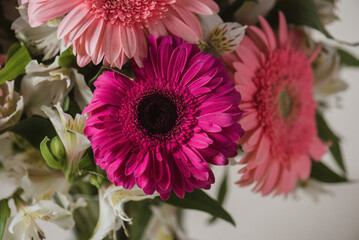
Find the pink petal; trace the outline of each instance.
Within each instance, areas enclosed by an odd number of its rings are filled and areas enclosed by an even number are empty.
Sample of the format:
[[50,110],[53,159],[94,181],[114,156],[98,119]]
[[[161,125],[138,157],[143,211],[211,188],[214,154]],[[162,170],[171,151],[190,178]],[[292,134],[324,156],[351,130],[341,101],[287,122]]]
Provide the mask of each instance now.
[[310,145],[309,149],[309,153],[312,157],[313,159],[317,161],[321,160],[321,158],[326,152],[326,145],[322,143],[320,139],[316,136],[314,136]]
[[46,1],[38,2],[34,3],[30,2],[28,9],[29,21],[30,26],[35,27],[37,27],[49,20],[62,16],[69,12],[83,1],[79,0],[48,0]]
[[183,37],[184,40],[188,42],[193,42],[191,43],[198,41],[199,39],[196,33],[188,26],[181,20],[172,12],[169,11],[165,22],[164,20],[164,24],[168,31],[169,31],[174,35]]
[[277,49],[276,48],[276,38],[272,29],[272,28],[265,19],[261,16],[258,17],[262,28],[263,29],[265,34],[267,38],[270,49],[271,50]]
[[284,15],[283,12],[280,11],[279,14],[279,45],[282,46],[286,45],[288,41],[288,30],[286,20]]
[[136,42],[136,38],[135,29],[134,31],[133,27],[129,27],[125,26],[127,27],[123,27],[120,32],[120,39],[125,53],[128,58],[132,58],[135,54],[137,45]]

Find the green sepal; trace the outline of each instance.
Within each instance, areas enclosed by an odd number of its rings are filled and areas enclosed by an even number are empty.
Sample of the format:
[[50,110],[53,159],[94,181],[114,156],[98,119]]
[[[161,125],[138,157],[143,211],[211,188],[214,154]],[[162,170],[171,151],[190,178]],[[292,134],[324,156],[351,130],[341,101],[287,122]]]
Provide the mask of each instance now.
[[49,148],[47,143],[50,141],[48,137],[45,137],[41,143],[40,144],[40,149],[41,153],[47,164],[50,168],[58,170],[63,169],[63,162],[60,161],[55,158],[51,152]]
[[311,173],[310,177],[318,181],[328,183],[339,183],[348,182],[347,178],[344,176],[340,176],[340,175],[336,173],[324,164],[322,162],[318,162],[312,161],[312,166]]
[[316,115],[316,121],[318,133],[318,136],[325,142],[329,142],[330,144],[329,149],[333,157],[337,164],[344,173],[346,173],[346,170],[343,158],[341,153],[340,142],[340,138],[336,135],[334,133],[329,127],[325,120],[321,114],[317,112]]
[[5,230],[6,223],[8,218],[10,217],[11,211],[8,205],[8,199],[4,199],[0,201],[0,240],[2,240]]
[[194,189],[194,191],[186,193],[184,198],[179,197],[174,194],[171,194],[170,198],[164,202],[175,206],[180,208],[197,210],[205,212],[215,217],[220,218],[230,223],[235,226],[235,222],[229,213],[222,207],[220,203],[209,196],[203,191],[199,189]]
[[90,175],[89,180],[89,182],[97,188],[99,189],[99,187],[100,189],[104,181],[104,178],[100,175],[92,175],[94,174]]
[[22,74],[26,74],[25,68],[27,65],[32,59],[26,47],[25,46],[21,46],[17,42],[17,45],[13,45],[9,50],[6,64],[4,68],[0,71],[0,84],[5,82],[6,81],[14,80],[17,77]]

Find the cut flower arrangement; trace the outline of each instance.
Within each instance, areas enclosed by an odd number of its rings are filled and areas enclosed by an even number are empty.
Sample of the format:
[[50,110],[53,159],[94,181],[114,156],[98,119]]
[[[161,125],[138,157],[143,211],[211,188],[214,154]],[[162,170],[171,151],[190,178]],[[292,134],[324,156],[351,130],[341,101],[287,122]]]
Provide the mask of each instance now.
[[[347,88],[347,83],[340,78],[340,70],[344,67],[359,67],[359,60],[341,48],[313,39],[313,30],[333,41],[338,41],[325,29],[325,25],[337,20],[335,0],[109,0],[24,0],[13,3],[2,3],[0,38],[0,175],[3,182],[11,182],[15,187],[0,203],[0,239],[8,240],[47,239],[40,222],[50,222],[62,228],[74,231],[78,239],[128,239],[135,240],[190,239],[183,228],[183,209],[201,210],[211,216],[209,224],[220,219],[236,226],[233,218],[223,206],[224,199],[232,197],[227,191],[229,168],[238,168],[237,187],[252,186],[254,194],[289,196],[299,189],[307,189],[315,198],[325,184],[348,182],[339,138],[326,123],[323,113],[338,104],[337,94]],[[333,170],[321,161],[327,152],[341,172]],[[5,19],[4,8],[8,4],[17,12],[17,19]],[[214,184],[218,185],[218,196],[212,197],[205,192]],[[223,179],[216,179],[213,168],[225,168]]]

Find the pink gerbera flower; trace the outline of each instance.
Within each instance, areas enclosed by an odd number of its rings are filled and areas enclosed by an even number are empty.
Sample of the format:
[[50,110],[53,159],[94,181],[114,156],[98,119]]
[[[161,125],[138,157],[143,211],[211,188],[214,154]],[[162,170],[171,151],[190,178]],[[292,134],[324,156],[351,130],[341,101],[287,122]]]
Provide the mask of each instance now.
[[225,61],[233,67],[236,89],[241,92],[242,98],[240,108],[247,112],[239,122],[246,132],[238,143],[243,145],[243,150],[248,153],[239,163],[247,165],[239,172],[243,174],[238,183],[241,187],[256,182],[254,190],[259,191],[265,196],[275,190],[277,194],[287,194],[293,190],[298,179],[304,180],[308,178],[311,170],[311,158],[318,161],[326,150],[324,145],[317,136],[315,117],[316,104],[312,95],[313,77],[311,62],[316,54],[309,59],[300,48],[302,38],[300,33],[293,31],[288,32],[284,15],[280,12],[280,20],[279,33],[277,37],[264,18],[259,17],[262,30],[254,26],[249,27],[247,31],[248,36],[244,38],[241,44],[236,50],[236,54],[224,56]]
[[199,21],[194,13],[204,15],[211,15],[219,10],[217,4],[212,0],[109,0],[23,0],[23,2],[29,2],[28,12],[30,25],[34,27],[38,26],[47,21],[67,14],[58,27],[58,39],[63,38],[64,44],[68,48],[72,43],[74,54],[77,54],[77,61],[80,66],[84,66],[92,60],[96,64],[100,63],[104,57],[104,64],[110,64],[119,68],[130,58],[134,58],[138,65],[142,65],[141,60],[146,57],[147,49],[147,37],[151,34],[157,37],[159,36],[174,35],[183,38],[184,40],[192,43],[200,40],[202,36],[202,30]]
[[214,181],[214,176],[208,164],[223,165],[229,163],[227,158],[236,156],[237,146],[236,142],[243,133],[241,126],[237,122],[242,114],[238,106],[240,99],[240,95],[235,89],[221,60],[216,58],[212,55],[200,52],[196,45],[185,43],[180,38],[163,37],[156,39],[151,35],[149,39],[149,58],[144,60],[144,67],[140,68],[134,63],[135,80],[131,80],[120,74],[110,71],[104,72],[95,83],[96,89],[91,103],[83,112],[89,112],[90,116],[86,123],[85,133],[92,142],[96,164],[107,171],[108,177],[115,185],[130,189],[136,183],[147,194],[152,194],[156,190],[164,200],[170,196],[172,188],[178,196],[183,197],[185,191],[192,191],[194,187],[208,189]]

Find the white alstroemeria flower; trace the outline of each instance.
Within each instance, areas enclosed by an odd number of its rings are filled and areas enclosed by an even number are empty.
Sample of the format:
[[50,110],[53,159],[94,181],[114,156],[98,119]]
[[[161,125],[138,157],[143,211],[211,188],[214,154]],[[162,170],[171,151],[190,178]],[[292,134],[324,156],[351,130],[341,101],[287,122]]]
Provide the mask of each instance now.
[[177,210],[175,207],[165,204],[158,207],[156,206],[151,206],[151,208],[153,215],[151,219],[148,227],[144,235],[144,240],[171,240],[175,239],[182,240],[188,240],[190,239],[184,232],[180,227],[177,216]]
[[128,217],[124,211],[123,206],[126,202],[131,201],[141,201],[145,199],[152,199],[160,195],[156,193],[152,195],[146,195],[143,191],[142,189],[135,185],[132,189],[125,189],[122,187],[117,187],[113,185],[111,185],[111,186],[107,188],[105,192],[105,196],[110,204],[113,210],[115,215],[119,216],[122,220],[127,221],[131,221],[131,218]]
[[105,193],[106,189],[103,187],[99,189],[98,199],[99,197],[99,217],[93,234],[90,239],[91,240],[100,240],[104,239],[107,235],[109,235],[115,239],[114,236],[117,230],[121,227],[122,221],[122,220],[115,215],[113,209],[108,201],[105,197]]
[[217,14],[209,16],[198,16],[203,30],[203,38],[199,44],[199,45],[202,50],[206,50],[216,55],[226,54],[234,51],[242,40],[245,34],[245,30],[246,26],[242,26],[242,25],[236,22],[224,22]]
[[75,201],[74,200],[70,194],[63,194],[59,192],[57,192],[57,196],[63,207],[63,208],[72,212],[76,209],[82,207],[86,207],[87,205],[87,203],[84,198],[81,197],[79,198]]
[[61,20],[59,19],[54,19],[38,27],[33,28],[29,26],[29,21],[27,13],[27,5],[21,5],[18,8],[21,16],[14,21],[11,27],[12,30],[14,30],[17,38],[25,43],[27,47],[33,55],[44,55],[43,60],[48,60],[56,56],[60,49],[62,44],[61,40],[57,39],[57,28]]
[[64,229],[70,229],[74,227],[74,223],[71,212],[62,208],[53,202],[46,200],[42,200],[31,206],[23,206],[19,208],[18,212],[15,216],[10,223],[9,228],[9,232],[13,234],[13,240],[26,240],[30,239],[35,240],[41,240],[45,239],[45,235],[38,225],[36,221],[40,221],[39,220],[51,222],[55,224]]
[[21,116],[24,106],[24,101],[23,96],[21,96],[18,92],[14,91],[14,81],[7,81],[1,84],[0,85],[0,130],[1,130],[14,125],[18,122]]
[[335,11],[337,0],[314,0],[315,5],[316,4],[318,11],[320,20],[323,25],[326,25],[331,23],[337,20],[339,20],[339,18],[336,14]]
[[27,114],[30,116],[34,114],[46,117],[46,115],[39,109],[44,105],[50,107],[59,102],[62,103],[70,91],[75,87],[75,99],[81,110],[90,103],[93,94],[86,84],[83,75],[78,73],[76,69],[63,68],[59,67],[57,56],[51,65],[47,66],[40,64],[35,60],[30,61],[26,68],[26,74],[22,80],[21,85],[21,92],[24,97],[25,104],[27,108]]
[[9,137],[10,132],[3,133],[5,134],[0,135],[0,162],[3,166],[3,162],[10,158],[11,157],[13,153],[12,148],[12,143]]
[[84,134],[85,123],[87,118],[86,116],[78,114],[77,113],[74,120],[72,116],[64,112],[59,103],[54,106],[56,110],[46,106],[42,106],[41,108],[47,116],[48,116],[54,127],[65,148],[67,157],[67,174],[74,174],[77,170],[77,166],[78,162],[84,154],[86,150],[90,147],[90,142]]
[[[24,101],[22,96],[14,90],[14,81],[6,81],[0,85],[0,130],[4,129],[13,125],[17,123],[21,116],[24,106]],[[6,61],[6,55],[0,53],[0,72]]]
[[[37,149],[31,147],[20,153],[9,153],[6,158],[1,158],[0,160],[5,170],[3,174],[12,182],[23,189],[26,197],[37,199],[50,199],[55,192],[66,193],[70,187],[69,183],[66,180],[64,174],[60,171],[56,171],[49,169],[41,154]],[[9,147],[11,150],[11,141]],[[7,139],[3,139],[2,142],[6,140]]]
[[234,16],[235,20],[241,24],[246,25],[253,25],[257,23],[258,21],[258,17],[259,15],[265,17],[270,11],[274,6],[276,2],[276,0],[258,0],[257,2],[253,1],[245,1],[241,7],[235,12]]
[[122,187],[117,187],[113,185],[108,186],[110,187],[103,187],[99,189],[100,213],[99,219],[93,235],[91,240],[102,240],[105,236],[115,234],[122,224],[127,235],[126,227],[125,229],[124,221],[128,222],[132,225],[132,219],[128,217],[124,210],[124,204],[129,201],[140,201],[146,199],[152,199],[159,194],[147,195],[137,186],[135,186],[131,189],[125,189]]
[[340,77],[340,72],[341,68],[340,63],[340,57],[337,52],[335,48],[325,45],[324,45],[319,55],[313,63],[314,83],[313,91],[316,100],[320,106],[326,107],[330,105],[331,98],[329,97],[338,93],[344,90],[348,87],[347,83],[343,81]]

